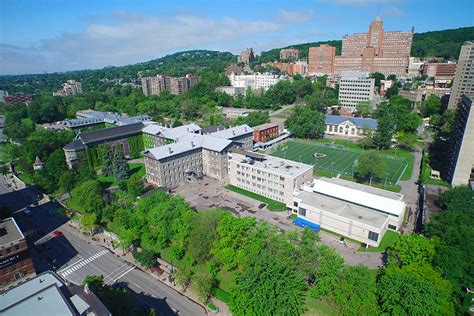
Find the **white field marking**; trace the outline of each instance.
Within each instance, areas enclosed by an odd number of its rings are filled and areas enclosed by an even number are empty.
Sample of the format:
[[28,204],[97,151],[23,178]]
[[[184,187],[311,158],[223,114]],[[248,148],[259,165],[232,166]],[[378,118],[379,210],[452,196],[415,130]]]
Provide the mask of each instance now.
[[131,268],[126,271],[114,280],[112,284],[108,284],[110,285],[114,284],[116,282],[122,277],[134,269],[135,269],[135,266],[132,266]]

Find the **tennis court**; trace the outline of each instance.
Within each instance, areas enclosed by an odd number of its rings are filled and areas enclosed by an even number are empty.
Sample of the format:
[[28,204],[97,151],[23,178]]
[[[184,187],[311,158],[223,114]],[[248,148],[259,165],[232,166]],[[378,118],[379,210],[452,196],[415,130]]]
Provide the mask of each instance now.
[[[357,149],[347,148],[342,145],[338,145],[329,143],[319,143],[317,142],[305,143],[294,141],[288,141],[277,148],[272,154],[274,156],[313,165],[317,169],[336,174],[342,174],[352,176],[357,164],[357,159],[366,151]],[[396,185],[408,164],[404,158],[387,155],[381,155],[387,163],[387,170],[386,179],[376,179],[381,182],[386,180],[388,185]]]

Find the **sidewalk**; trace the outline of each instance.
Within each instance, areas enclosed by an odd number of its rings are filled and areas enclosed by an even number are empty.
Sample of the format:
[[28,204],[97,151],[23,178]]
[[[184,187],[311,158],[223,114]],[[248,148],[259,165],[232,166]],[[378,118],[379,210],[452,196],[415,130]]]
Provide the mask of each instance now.
[[[206,305],[202,304],[197,295],[189,289],[184,290],[180,285],[169,281],[169,279],[171,264],[161,259],[158,259],[160,266],[165,272],[160,275],[152,272],[147,268],[140,265],[133,257],[131,251],[124,252],[123,250],[113,247],[109,236],[103,233],[98,233],[92,236],[86,236],[81,233],[80,236],[85,239],[99,246],[101,246],[107,249],[113,253],[121,257],[121,259],[131,264],[161,282],[200,305],[206,310],[208,314],[212,314],[226,316],[232,315],[230,311],[225,303],[211,296],[209,303],[212,303],[218,307],[219,311],[215,313],[209,310]],[[75,224],[71,223],[74,228],[79,230]],[[177,270],[174,266],[173,270]]]

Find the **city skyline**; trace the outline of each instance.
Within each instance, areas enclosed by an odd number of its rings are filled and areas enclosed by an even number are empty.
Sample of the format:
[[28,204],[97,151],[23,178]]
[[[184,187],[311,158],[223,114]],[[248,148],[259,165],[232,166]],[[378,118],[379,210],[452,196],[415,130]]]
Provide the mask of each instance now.
[[[296,4],[279,1],[261,1],[256,5],[250,2],[229,1],[226,5],[217,5],[211,1],[185,2],[178,5],[169,3],[115,1],[68,3],[57,1],[5,1],[1,3],[0,60],[0,74],[38,73],[100,68],[110,65],[119,66],[155,59],[171,53],[192,49],[207,49],[239,53],[246,47],[253,47],[258,54],[262,51],[301,43],[328,40],[341,40],[343,35],[364,32],[378,14],[382,17],[386,31],[409,31],[413,25],[416,32],[422,32],[463,27],[473,25],[472,11],[465,8],[473,5],[467,1],[457,1],[443,8],[443,18],[433,22],[442,2],[433,1],[429,7],[414,1],[366,0],[300,1]],[[160,30],[155,33],[148,30]]]

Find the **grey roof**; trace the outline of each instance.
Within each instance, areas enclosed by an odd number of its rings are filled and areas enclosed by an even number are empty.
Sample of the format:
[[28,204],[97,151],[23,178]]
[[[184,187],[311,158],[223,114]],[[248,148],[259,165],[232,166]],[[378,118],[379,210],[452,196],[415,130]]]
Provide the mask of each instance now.
[[68,127],[82,127],[80,126],[95,124],[104,122],[115,125],[120,126],[141,122],[149,121],[152,118],[148,115],[141,115],[130,117],[116,113],[105,112],[88,110],[77,112],[78,119],[66,120],[63,121],[63,124]]
[[243,124],[220,131],[215,132],[209,135],[216,137],[227,139],[232,139],[237,138],[241,136],[251,134],[253,133],[253,129],[248,125],[247,124]]
[[85,148],[85,146],[82,140],[81,139],[77,139],[67,144],[63,147],[64,150],[69,151],[81,150]]
[[24,236],[13,217],[11,217],[1,221],[0,222],[0,250],[4,246],[8,246],[12,243],[16,241],[24,239]]
[[348,121],[360,128],[366,126],[372,129],[376,129],[377,127],[377,120],[368,118],[359,118],[347,116],[330,115],[326,115],[325,118],[325,124],[332,125],[338,125],[347,121]]
[[174,140],[178,140],[189,135],[189,134],[193,134],[200,131],[202,129],[196,124],[192,123],[190,124],[184,125],[172,128],[161,126],[157,124],[149,124],[141,130],[145,133],[153,135],[159,135],[159,134],[165,138]]
[[3,292],[0,296],[0,314],[5,315],[75,315],[76,313],[69,303],[60,288],[65,285],[53,272],[48,272],[39,275],[7,291]]
[[213,137],[208,135],[190,134],[182,139],[178,142],[171,144],[150,149],[148,152],[151,157],[157,160],[163,159],[194,150],[205,149],[220,152],[228,147],[235,142],[220,138]]
[[215,125],[207,127],[201,129],[200,133],[203,135],[210,134],[218,131],[225,130],[225,126],[222,124],[218,124],[220,125]]
[[276,126],[277,128],[278,126],[278,124],[270,123],[263,123],[265,124],[258,125],[253,127],[254,130],[260,130],[272,128]]

